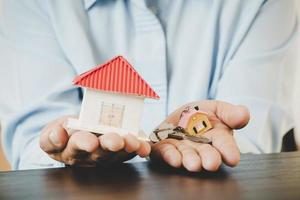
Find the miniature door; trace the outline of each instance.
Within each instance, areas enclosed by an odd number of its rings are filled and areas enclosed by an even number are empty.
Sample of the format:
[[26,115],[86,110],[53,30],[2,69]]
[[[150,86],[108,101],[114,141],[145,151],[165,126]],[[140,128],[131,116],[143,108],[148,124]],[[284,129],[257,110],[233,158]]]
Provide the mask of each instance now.
[[123,105],[114,104],[103,102],[102,103],[100,119],[100,124],[102,125],[114,127],[121,128],[122,126],[123,117],[124,113],[125,106]]
[[192,115],[189,120],[186,128],[187,132],[193,135],[201,134],[212,128],[212,127],[206,115],[205,115],[201,113],[196,113]]

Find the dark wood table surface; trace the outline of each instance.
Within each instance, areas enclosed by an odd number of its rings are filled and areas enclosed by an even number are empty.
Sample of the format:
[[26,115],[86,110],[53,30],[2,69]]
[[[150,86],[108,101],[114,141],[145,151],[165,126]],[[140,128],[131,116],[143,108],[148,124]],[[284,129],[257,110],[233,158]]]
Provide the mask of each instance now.
[[239,166],[235,168],[231,168],[223,166],[218,172],[214,173],[203,172],[199,173],[189,173],[182,169],[176,170],[163,165],[154,165],[148,162],[121,165],[107,168],[72,168],[50,169],[4,172],[0,172],[0,199],[149,199],[153,200],[160,199],[269,199],[285,199],[287,200],[296,199],[300,200],[300,152],[294,152],[292,153],[286,153],[262,155],[243,155]]

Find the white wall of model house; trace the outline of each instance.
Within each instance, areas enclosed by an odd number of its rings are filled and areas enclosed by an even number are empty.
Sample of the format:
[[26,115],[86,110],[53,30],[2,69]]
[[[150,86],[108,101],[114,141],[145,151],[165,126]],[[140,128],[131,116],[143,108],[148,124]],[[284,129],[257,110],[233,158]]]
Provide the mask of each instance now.
[[133,95],[129,95],[117,93],[101,91],[92,89],[85,89],[85,91],[82,103],[81,110],[79,118],[80,123],[84,126],[95,126],[104,125],[100,123],[104,113],[103,105],[110,105],[119,107],[123,107],[121,124],[120,127],[114,127],[129,131],[129,132],[138,134],[140,127],[140,120],[143,108],[144,102],[144,98],[139,96]]

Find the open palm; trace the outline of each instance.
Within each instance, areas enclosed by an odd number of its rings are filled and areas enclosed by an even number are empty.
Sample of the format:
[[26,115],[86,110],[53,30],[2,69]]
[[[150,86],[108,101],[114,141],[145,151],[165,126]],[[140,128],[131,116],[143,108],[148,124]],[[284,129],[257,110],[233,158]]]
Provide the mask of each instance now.
[[211,138],[212,145],[206,144],[196,143],[186,140],[166,139],[152,145],[152,151],[150,156],[153,161],[163,161],[176,168],[183,167],[190,171],[200,171],[203,169],[210,171],[214,171],[218,169],[223,162],[229,166],[234,166],[238,164],[240,159],[240,153],[236,143],[233,137],[233,130],[242,128],[247,125],[250,118],[249,110],[243,106],[238,106],[223,102],[214,100],[205,100],[187,104],[178,109],[168,116],[163,123],[171,123],[177,126],[182,112],[187,106],[198,106],[200,110],[204,111],[208,113],[208,117],[214,128],[205,133],[205,137]]

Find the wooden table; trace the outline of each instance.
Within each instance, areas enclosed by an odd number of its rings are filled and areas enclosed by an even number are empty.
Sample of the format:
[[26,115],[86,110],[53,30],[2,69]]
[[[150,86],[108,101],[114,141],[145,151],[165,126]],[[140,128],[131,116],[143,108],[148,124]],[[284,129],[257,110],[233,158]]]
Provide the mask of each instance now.
[[183,170],[175,170],[165,166],[155,166],[146,162],[142,163],[128,164],[107,168],[71,168],[4,172],[0,173],[0,199],[121,199],[148,199],[152,200],[161,199],[270,199],[300,199],[300,153],[295,152],[293,153],[286,153],[263,155],[243,155],[240,165],[233,169],[223,166],[218,172],[214,173],[203,172],[201,173],[188,173]]

